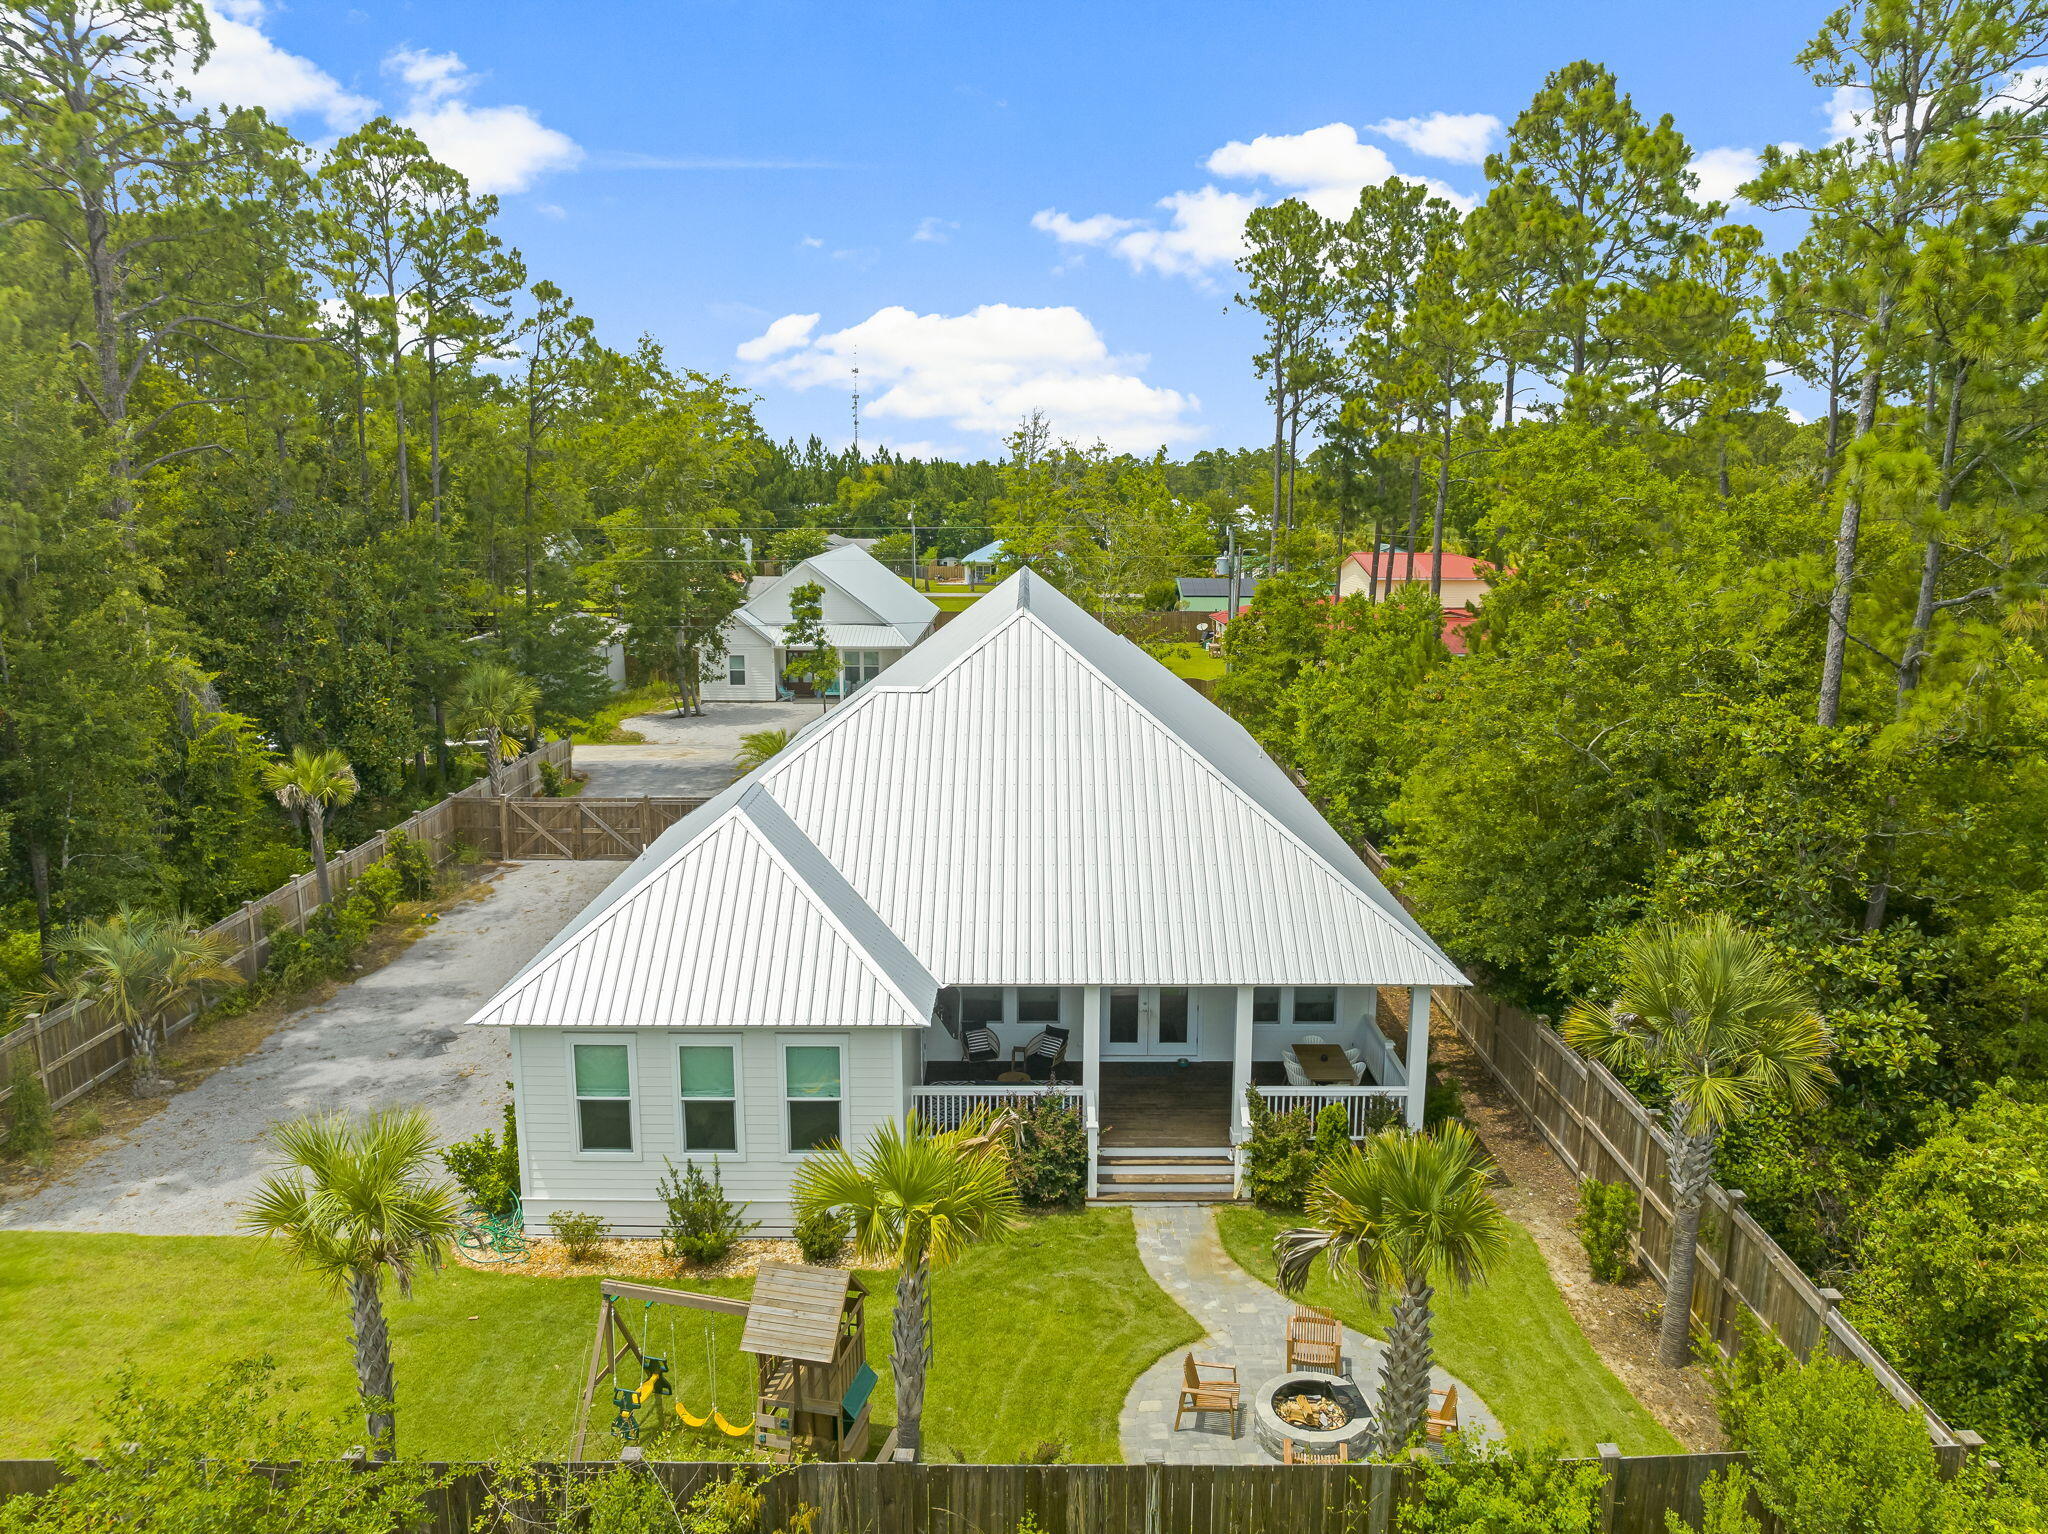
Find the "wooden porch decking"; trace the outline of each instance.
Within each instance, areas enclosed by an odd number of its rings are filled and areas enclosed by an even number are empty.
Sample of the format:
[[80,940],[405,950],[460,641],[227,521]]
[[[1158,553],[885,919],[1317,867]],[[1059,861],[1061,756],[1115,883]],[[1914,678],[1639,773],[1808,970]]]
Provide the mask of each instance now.
[[1189,1064],[1104,1062],[1099,1100],[1101,1146],[1221,1148],[1230,1145],[1230,1091],[1232,1068],[1228,1061]]

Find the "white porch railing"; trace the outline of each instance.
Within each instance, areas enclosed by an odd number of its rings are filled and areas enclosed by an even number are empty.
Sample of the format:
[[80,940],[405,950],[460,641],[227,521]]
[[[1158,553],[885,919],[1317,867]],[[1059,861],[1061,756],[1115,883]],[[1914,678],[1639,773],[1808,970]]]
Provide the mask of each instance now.
[[1345,1108],[1352,1138],[1359,1138],[1391,1123],[1400,1123],[1407,1095],[1406,1087],[1377,1085],[1352,1087],[1318,1086],[1304,1088],[1260,1086],[1256,1089],[1270,1110],[1279,1115],[1301,1108],[1313,1119],[1327,1106],[1334,1103]]
[[1022,1085],[995,1085],[975,1083],[964,1083],[914,1088],[912,1107],[926,1124],[942,1130],[955,1129],[975,1111],[984,1109],[998,1111],[1037,1098],[1052,1096],[1077,1115],[1085,1117],[1085,1090],[1081,1086],[1040,1084]]

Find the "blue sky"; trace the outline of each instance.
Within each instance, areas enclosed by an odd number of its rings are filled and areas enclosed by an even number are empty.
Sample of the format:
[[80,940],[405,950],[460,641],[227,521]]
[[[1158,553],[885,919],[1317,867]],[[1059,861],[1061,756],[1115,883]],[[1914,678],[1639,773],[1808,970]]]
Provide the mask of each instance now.
[[1048,410],[1057,433],[1133,449],[1252,445],[1263,433],[1253,324],[1230,307],[1229,250],[1246,206],[1295,192],[1337,207],[1365,180],[1400,172],[1472,194],[1491,119],[1510,120],[1553,68],[1582,56],[1607,62],[1646,114],[1668,112],[1721,179],[1764,142],[1825,139],[1829,104],[1792,61],[1825,12],[1821,4],[1462,0],[1326,5],[1125,3],[986,5],[379,3],[214,0],[219,51],[194,93],[262,104],[313,142],[327,139],[380,110],[413,121],[436,152],[502,198],[501,232],[580,303],[615,346],[649,331],[681,365],[731,374],[758,390],[766,429],[843,441],[850,429],[846,379],[857,354],[868,399],[862,436],[906,449],[979,456],[1032,404]]

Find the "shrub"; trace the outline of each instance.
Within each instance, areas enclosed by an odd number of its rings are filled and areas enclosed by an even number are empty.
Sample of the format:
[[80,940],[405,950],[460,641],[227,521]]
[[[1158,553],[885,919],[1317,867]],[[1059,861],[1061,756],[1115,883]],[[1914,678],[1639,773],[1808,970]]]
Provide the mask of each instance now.
[[542,761],[538,766],[540,797],[559,798],[568,796],[571,781],[564,771],[552,762]]
[[1012,1146],[1012,1174],[1020,1200],[1028,1206],[1044,1208],[1077,1207],[1085,1200],[1087,1184],[1087,1136],[1084,1122],[1061,1097],[1046,1093],[1031,1096],[1017,1107]]
[[667,1209],[661,1251],[670,1262],[709,1265],[724,1260],[739,1241],[758,1226],[759,1221],[744,1221],[742,1207],[725,1196],[716,1157],[708,1178],[698,1164],[691,1161],[679,1176],[672,1162],[664,1158],[668,1170],[657,1189]]
[[1594,1529],[1604,1479],[1596,1464],[1563,1460],[1554,1449],[1524,1450],[1480,1440],[1469,1441],[1461,1434],[1449,1436],[1441,1460],[1419,1455],[1412,1463],[1411,1498],[1402,1509],[1397,1528],[1404,1534],[1548,1534]]
[[403,881],[398,871],[386,861],[380,860],[363,870],[351,886],[349,896],[351,900],[360,899],[369,905],[374,916],[381,918],[389,913],[403,897]]
[[398,875],[404,898],[417,901],[431,898],[439,881],[433,850],[428,844],[414,840],[402,831],[394,830],[386,834],[386,851],[383,861]]
[[835,1211],[818,1211],[799,1221],[795,1226],[794,1235],[804,1262],[824,1266],[837,1262],[845,1250],[850,1230],[850,1220],[844,1213]]
[[516,1116],[514,1105],[509,1099],[503,1107],[503,1140],[488,1130],[444,1147],[441,1154],[445,1166],[472,1206],[490,1216],[509,1217],[517,1206],[520,1193]]
[[1625,1183],[1610,1183],[1590,1179],[1582,1184],[1573,1226],[1588,1259],[1592,1277],[1602,1284],[1617,1284],[1625,1280],[1632,1266],[1631,1245],[1639,1214],[1639,1200],[1633,1189]]
[[1244,1181],[1246,1193],[1258,1207],[1271,1211],[1290,1212],[1301,1210],[1317,1164],[1311,1123],[1306,1113],[1298,1109],[1276,1116],[1254,1086],[1247,1089],[1252,1131],[1244,1149]]
[[1461,1090],[1454,1080],[1432,1073],[1427,1076],[1425,1087],[1424,1122],[1425,1128],[1434,1130],[1446,1121],[1465,1118]]
[[609,1231],[609,1223],[598,1215],[568,1210],[558,1210],[550,1214],[548,1222],[551,1234],[561,1244],[570,1262],[582,1262],[599,1256]]
[[32,1046],[13,1050],[9,1079],[8,1125],[4,1136],[0,1136],[0,1154],[25,1158],[38,1163],[47,1158],[55,1142],[54,1114],[47,1091],[36,1069]]
[[1338,1102],[1325,1105],[1316,1116],[1314,1123],[1313,1142],[1314,1155],[1319,1164],[1339,1155],[1351,1146],[1348,1110]]

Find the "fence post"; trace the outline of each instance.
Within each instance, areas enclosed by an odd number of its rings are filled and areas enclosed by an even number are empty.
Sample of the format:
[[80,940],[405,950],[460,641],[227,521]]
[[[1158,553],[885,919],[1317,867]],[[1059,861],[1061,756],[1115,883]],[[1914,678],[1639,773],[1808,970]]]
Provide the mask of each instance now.
[[1617,1525],[1617,1483],[1621,1470],[1621,1457],[1619,1447],[1612,1443],[1599,1443],[1596,1448],[1603,1476],[1599,1513],[1601,1534],[1612,1534]]
[[1161,1534],[1161,1485],[1164,1459],[1163,1454],[1154,1452],[1146,1457],[1146,1495],[1145,1534]]
[[498,831],[499,843],[496,856],[501,859],[509,859],[511,850],[510,821],[510,800],[502,795],[498,800]]

